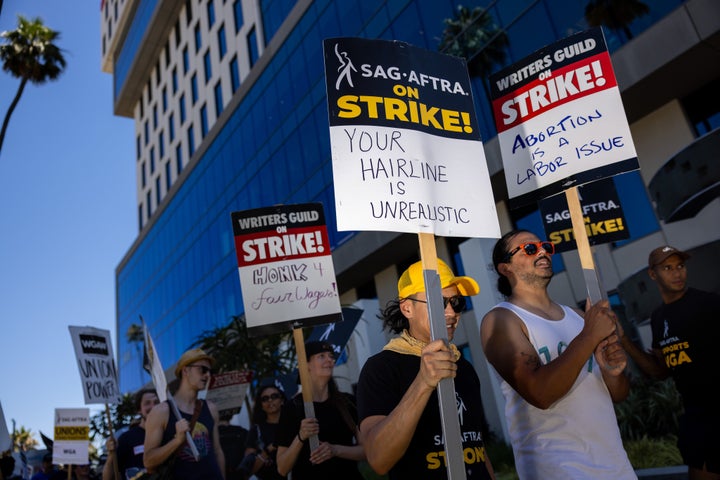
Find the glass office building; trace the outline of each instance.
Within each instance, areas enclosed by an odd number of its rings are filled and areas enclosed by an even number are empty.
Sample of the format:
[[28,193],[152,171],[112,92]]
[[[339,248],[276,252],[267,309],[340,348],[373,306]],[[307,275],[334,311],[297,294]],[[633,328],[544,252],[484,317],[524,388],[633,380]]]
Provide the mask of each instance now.
[[[138,236],[116,269],[117,346],[121,391],[134,391],[150,379],[141,369],[142,345],[128,341],[126,332],[143,317],[150,329],[164,365],[169,368],[202,332],[226,325],[231,317],[243,313],[230,216],[230,212],[279,204],[323,202],[343,305],[371,297],[382,304],[393,296],[394,281],[405,266],[419,258],[416,236],[389,232],[338,232],[336,228],[322,45],[322,39],[342,36],[401,40],[429,50],[439,50],[446,19],[453,19],[460,7],[488,7],[492,29],[506,32],[509,42],[503,67],[558,39],[588,28],[584,2],[555,0],[456,1],[452,0],[103,0],[101,9],[103,69],[113,75],[115,114],[134,118],[135,124],[136,163]],[[655,0],[647,3],[650,11],[617,30],[605,30],[642,168],[616,182],[632,228],[630,240],[602,247],[596,252],[609,290],[621,304],[624,282],[635,282],[650,249],[666,241],[682,248],[717,248],[720,227],[706,222],[719,211],[716,190],[685,209],[685,218],[660,215],[652,183],[674,161],[691,162],[680,170],[706,169],[682,151],[698,145],[708,151],[718,146],[718,102],[709,94],[718,84],[718,17],[717,3],[710,0]],[[539,214],[534,210],[511,211],[507,208],[502,166],[484,78],[472,78],[473,94],[503,231],[515,226],[529,226],[538,233]],[[565,303],[576,303],[585,297],[573,255],[564,253],[558,263],[558,294]],[[438,252],[461,271],[482,260],[461,257],[461,238],[438,238]],[[688,199],[687,192],[662,192],[669,213]],[[694,191],[706,191],[720,176],[711,166],[701,182],[684,187]],[[644,321],[642,304],[627,305],[634,321]]]

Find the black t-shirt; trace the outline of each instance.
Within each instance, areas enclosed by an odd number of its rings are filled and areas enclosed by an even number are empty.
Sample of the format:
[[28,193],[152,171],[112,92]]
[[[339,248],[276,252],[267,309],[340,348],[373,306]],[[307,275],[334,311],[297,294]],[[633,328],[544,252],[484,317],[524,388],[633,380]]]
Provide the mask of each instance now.
[[[420,367],[420,357],[384,350],[367,360],[360,374],[358,385],[358,403],[360,423],[365,418],[377,415],[387,416],[397,406],[417,375]],[[480,382],[471,364],[461,357],[457,363],[458,368],[455,383],[456,400],[462,436],[463,455],[467,480],[490,479],[489,474],[485,465],[485,447],[482,434],[487,430],[480,393]],[[389,478],[398,480],[417,479],[447,479],[442,427],[437,394],[430,396],[405,455],[396,463],[389,473]]]
[[225,457],[226,480],[243,480],[239,472],[236,472],[235,469],[242,459],[244,454],[245,444],[248,435],[248,431],[244,427],[233,425],[218,425],[220,443]]
[[671,372],[685,407],[715,407],[718,401],[707,389],[712,385],[720,385],[720,363],[715,351],[720,340],[720,295],[689,288],[685,294],[678,300],[669,304],[663,304],[651,314],[652,347],[661,350],[664,359]]
[[[124,479],[126,471],[131,468],[142,470],[144,469],[143,461],[144,451],[145,429],[137,425],[133,426],[119,437],[117,443],[117,454],[119,470],[123,475]],[[138,471],[130,472],[133,476]]]
[[276,438],[277,434],[278,424],[274,423],[264,422],[252,425],[249,431],[245,448],[253,448],[259,453],[263,451],[268,455],[271,461],[269,464],[265,464],[259,471],[255,473],[255,476],[262,480],[278,480],[286,478],[278,473],[276,464],[277,448]]
[[[356,461],[336,457],[315,466],[309,462],[310,451],[310,442],[306,441],[292,469],[292,480],[364,480],[358,470]],[[320,442],[343,445],[356,445],[354,432],[350,430],[338,409],[331,405],[329,401],[323,402],[314,402],[315,417],[319,423],[320,431],[318,437]],[[291,401],[285,404],[281,413],[276,442],[280,446],[289,447],[299,430],[301,420],[305,417],[302,396],[297,394]],[[353,420],[357,423],[357,414],[354,397],[345,393],[340,393],[348,400],[349,412]]]

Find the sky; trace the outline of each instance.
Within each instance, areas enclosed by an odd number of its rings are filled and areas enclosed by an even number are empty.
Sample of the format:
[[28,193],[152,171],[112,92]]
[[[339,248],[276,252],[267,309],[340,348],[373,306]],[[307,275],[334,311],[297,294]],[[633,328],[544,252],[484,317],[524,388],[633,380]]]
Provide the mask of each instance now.
[[[114,349],[117,339],[115,329],[115,270],[137,235],[134,139],[133,119],[113,115],[112,75],[101,71],[100,0],[4,0],[0,17],[0,31],[16,30],[18,13],[30,18],[40,17],[47,26],[61,33],[56,43],[63,51],[68,66],[58,80],[38,86],[28,84],[12,116],[0,156],[0,401],[8,429],[24,427],[31,431],[43,449],[39,431],[52,438],[55,408],[89,408],[91,415],[104,410],[104,404],[86,405],[68,326],[91,326],[110,331]],[[0,123],[17,90],[19,80],[0,70]]]

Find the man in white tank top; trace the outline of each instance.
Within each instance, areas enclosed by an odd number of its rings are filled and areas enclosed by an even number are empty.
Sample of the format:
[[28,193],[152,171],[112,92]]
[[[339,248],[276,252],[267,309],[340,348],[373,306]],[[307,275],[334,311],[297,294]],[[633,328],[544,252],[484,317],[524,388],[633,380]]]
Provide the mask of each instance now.
[[519,479],[588,480],[610,479],[620,480],[637,478],[623,448],[613,404],[626,398],[629,392],[629,381],[624,372],[628,358],[619,343],[615,330],[616,317],[605,300],[588,307],[584,313],[555,302],[548,296],[547,287],[552,277],[552,256],[555,247],[530,232],[519,230],[504,235],[497,243],[493,252],[493,263],[499,275],[498,288],[508,300],[497,305],[482,318],[481,341],[486,356],[500,378],[502,390],[506,400],[505,411]]

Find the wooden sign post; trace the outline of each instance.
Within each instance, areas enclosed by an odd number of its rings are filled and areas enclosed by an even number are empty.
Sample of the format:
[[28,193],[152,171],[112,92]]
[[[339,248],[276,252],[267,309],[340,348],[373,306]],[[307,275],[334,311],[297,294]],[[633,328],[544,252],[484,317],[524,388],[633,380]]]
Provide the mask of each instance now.
[[578,187],[576,186],[565,190],[566,197],[570,214],[578,252],[585,281],[588,297],[592,304],[596,304],[599,300],[607,299],[607,294],[600,281],[595,265],[584,222],[582,210],[578,194]]
[[[302,389],[302,394],[304,406],[305,418],[315,418],[312,390],[312,383],[307,366],[307,362],[303,332],[301,328],[293,328],[293,336],[295,343],[298,360],[298,368]],[[311,451],[314,451],[319,445],[319,440],[317,435],[313,435],[309,437]]]

